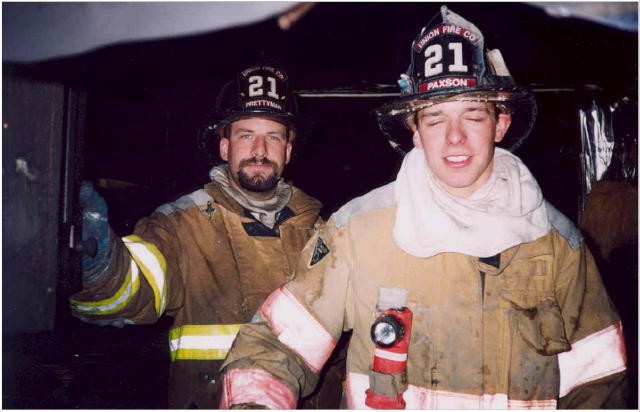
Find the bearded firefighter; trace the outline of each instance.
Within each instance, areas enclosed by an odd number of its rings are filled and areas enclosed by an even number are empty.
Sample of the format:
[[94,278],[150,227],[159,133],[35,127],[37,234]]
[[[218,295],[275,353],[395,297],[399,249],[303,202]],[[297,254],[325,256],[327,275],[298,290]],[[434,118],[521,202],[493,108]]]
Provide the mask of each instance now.
[[[281,174],[290,160],[296,136],[311,125],[307,118],[299,114],[288,74],[279,65],[259,63],[241,71],[223,87],[217,98],[211,121],[205,128],[203,147],[215,147],[224,163],[210,169],[210,181],[202,188],[159,207],[151,215],[140,220],[131,235],[119,238],[109,226],[107,203],[88,183],[80,190],[80,201],[83,211],[83,237],[96,239],[98,246],[95,256],[83,256],[83,290],[73,295],[70,300],[73,314],[82,320],[102,325],[133,325],[155,323],[163,314],[174,318],[168,339],[170,349],[169,408],[216,408],[219,402],[217,372],[240,326],[249,321],[268,295],[287,280],[306,241],[311,237],[320,218],[321,203],[283,179]],[[337,407],[336,389],[327,386],[328,390],[308,401],[313,407],[332,408]]]

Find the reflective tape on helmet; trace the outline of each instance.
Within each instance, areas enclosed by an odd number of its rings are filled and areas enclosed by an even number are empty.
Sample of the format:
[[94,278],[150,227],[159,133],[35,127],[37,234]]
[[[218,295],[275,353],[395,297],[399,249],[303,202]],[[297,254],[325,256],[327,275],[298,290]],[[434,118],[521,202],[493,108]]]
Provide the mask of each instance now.
[[572,350],[558,354],[558,360],[560,371],[560,397],[565,396],[577,386],[626,370],[626,352],[621,323],[619,322],[598,332],[588,336],[572,344]]
[[133,259],[140,268],[145,278],[150,285],[154,293],[156,314],[159,316],[163,313],[166,305],[166,296],[167,296],[165,275],[166,273],[166,262],[164,257],[154,244],[145,241],[136,235],[131,235],[123,238],[124,245],[127,247]]
[[268,320],[271,327],[280,341],[300,356],[307,366],[314,372],[318,373],[331,354],[336,344],[336,341],[304,306],[298,302],[292,294],[284,287],[280,287],[271,294],[259,309],[260,313]]
[[[422,388],[414,385],[409,385],[407,390],[403,394],[403,398],[406,403],[406,409],[450,409],[454,410],[463,409],[557,409],[557,399],[529,400],[510,400],[506,394],[493,394],[475,395]],[[365,392],[369,387],[369,376],[365,374],[347,372],[345,388],[346,409],[370,409],[365,404]]]
[[227,409],[234,405],[251,404],[256,404],[265,406],[270,409],[295,409],[297,405],[297,397],[288,386],[267,372],[259,369],[232,369],[225,372],[220,405],[220,409]]
[[79,313],[94,315],[109,315],[118,312],[124,308],[139,289],[139,271],[138,267],[132,259],[129,270],[120,288],[116,291],[114,295],[108,298],[97,301],[82,301],[70,299],[70,303],[73,310]]
[[169,338],[171,360],[223,360],[226,356],[242,324],[231,324],[227,325],[183,325],[170,331]]

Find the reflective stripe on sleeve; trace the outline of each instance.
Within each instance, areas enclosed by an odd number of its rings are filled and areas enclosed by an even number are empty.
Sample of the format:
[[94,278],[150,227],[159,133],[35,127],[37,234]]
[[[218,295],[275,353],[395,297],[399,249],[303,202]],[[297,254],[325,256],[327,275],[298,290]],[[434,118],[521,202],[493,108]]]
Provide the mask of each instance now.
[[221,409],[227,409],[233,405],[252,404],[264,405],[270,409],[295,409],[297,405],[297,398],[288,386],[267,372],[257,369],[231,369],[225,373],[220,406]]
[[136,235],[131,235],[123,238],[124,243],[131,255],[133,260],[138,264],[143,275],[150,285],[154,293],[156,314],[160,316],[164,311],[166,303],[166,284],[165,280],[166,268],[166,262],[164,257],[154,244],[145,241]]
[[116,291],[114,295],[106,299],[92,302],[88,301],[81,301],[70,299],[70,303],[74,311],[85,314],[96,315],[109,315],[118,312],[124,308],[139,289],[139,271],[137,266],[134,261],[131,261],[130,268],[120,288]]
[[627,369],[626,368],[626,353],[621,323],[619,322],[598,332],[588,336],[572,344],[572,350],[558,354],[558,358],[560,373],[560,397],[566,396],[571,390],[581,385]]
[[172,361],[179,360],[223,360],[226,356],[242,324],[231,324],[227,325],[185,325],[171,330],[169,334],[169,341]]
[[331,354],[337,342],[310,313],[295,298],[286,288],[280,287],[271,294],[259,309],[261,313],[269,322],[273,330],[280,341],[300,356],[305,363],[313,372],[318,373]]
[[[493,394],[475,395],[428,389],[410,384],[402,396],[406,403],[406,409],[450,409],[454,410],[463,409],[557,409],[557,403],[556,399],[542,400],[509,400],[506,394]],[[365,405],[365,392],[369,387],[369,377],[364,374],[348,372],[345,385],[346,407],[350,409],[371,409]]]

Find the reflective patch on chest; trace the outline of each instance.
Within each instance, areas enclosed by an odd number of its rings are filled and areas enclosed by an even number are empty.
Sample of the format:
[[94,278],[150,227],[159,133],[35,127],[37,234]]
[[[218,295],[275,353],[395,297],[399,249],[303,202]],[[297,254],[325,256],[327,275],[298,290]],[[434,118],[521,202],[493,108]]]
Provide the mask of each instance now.
[[208,220],[211,220],[213,212],[215,212],[216,209],[212,207],[212,201],[208,201],[207,203],[207,207],[205,209],[201,209],[200,211],[208,216]]
[[308,266],[311,267],[318,263],[321,260],[328,254],[329,254],[330,250],[328,247],[320,237],[318,237]]

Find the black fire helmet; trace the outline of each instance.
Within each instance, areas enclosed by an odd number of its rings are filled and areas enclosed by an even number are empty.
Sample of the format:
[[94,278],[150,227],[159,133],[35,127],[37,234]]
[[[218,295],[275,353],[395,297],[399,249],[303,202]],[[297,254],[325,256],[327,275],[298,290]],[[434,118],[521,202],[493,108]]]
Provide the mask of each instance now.
[[537,112],[537,106],[534,96],[527,88],[517,85],[510,74],[499,50],[484,49],[484,36],[477,27],[443,5],[440,11],[421,31],[411,45],[411,62],[407,70],[398,81],[400,88],[400,97],[376,109],[375,113],[380,128],[393,147],[401,153],[405,153],[410,149],[412,141],[411,124],[417,111],[440,102],[455,100],[489,101],[494,103],[499,111],[512,115],[512,123],[503,140],[499,145],[510,151],[515,151],[524,141],[532,129]]

